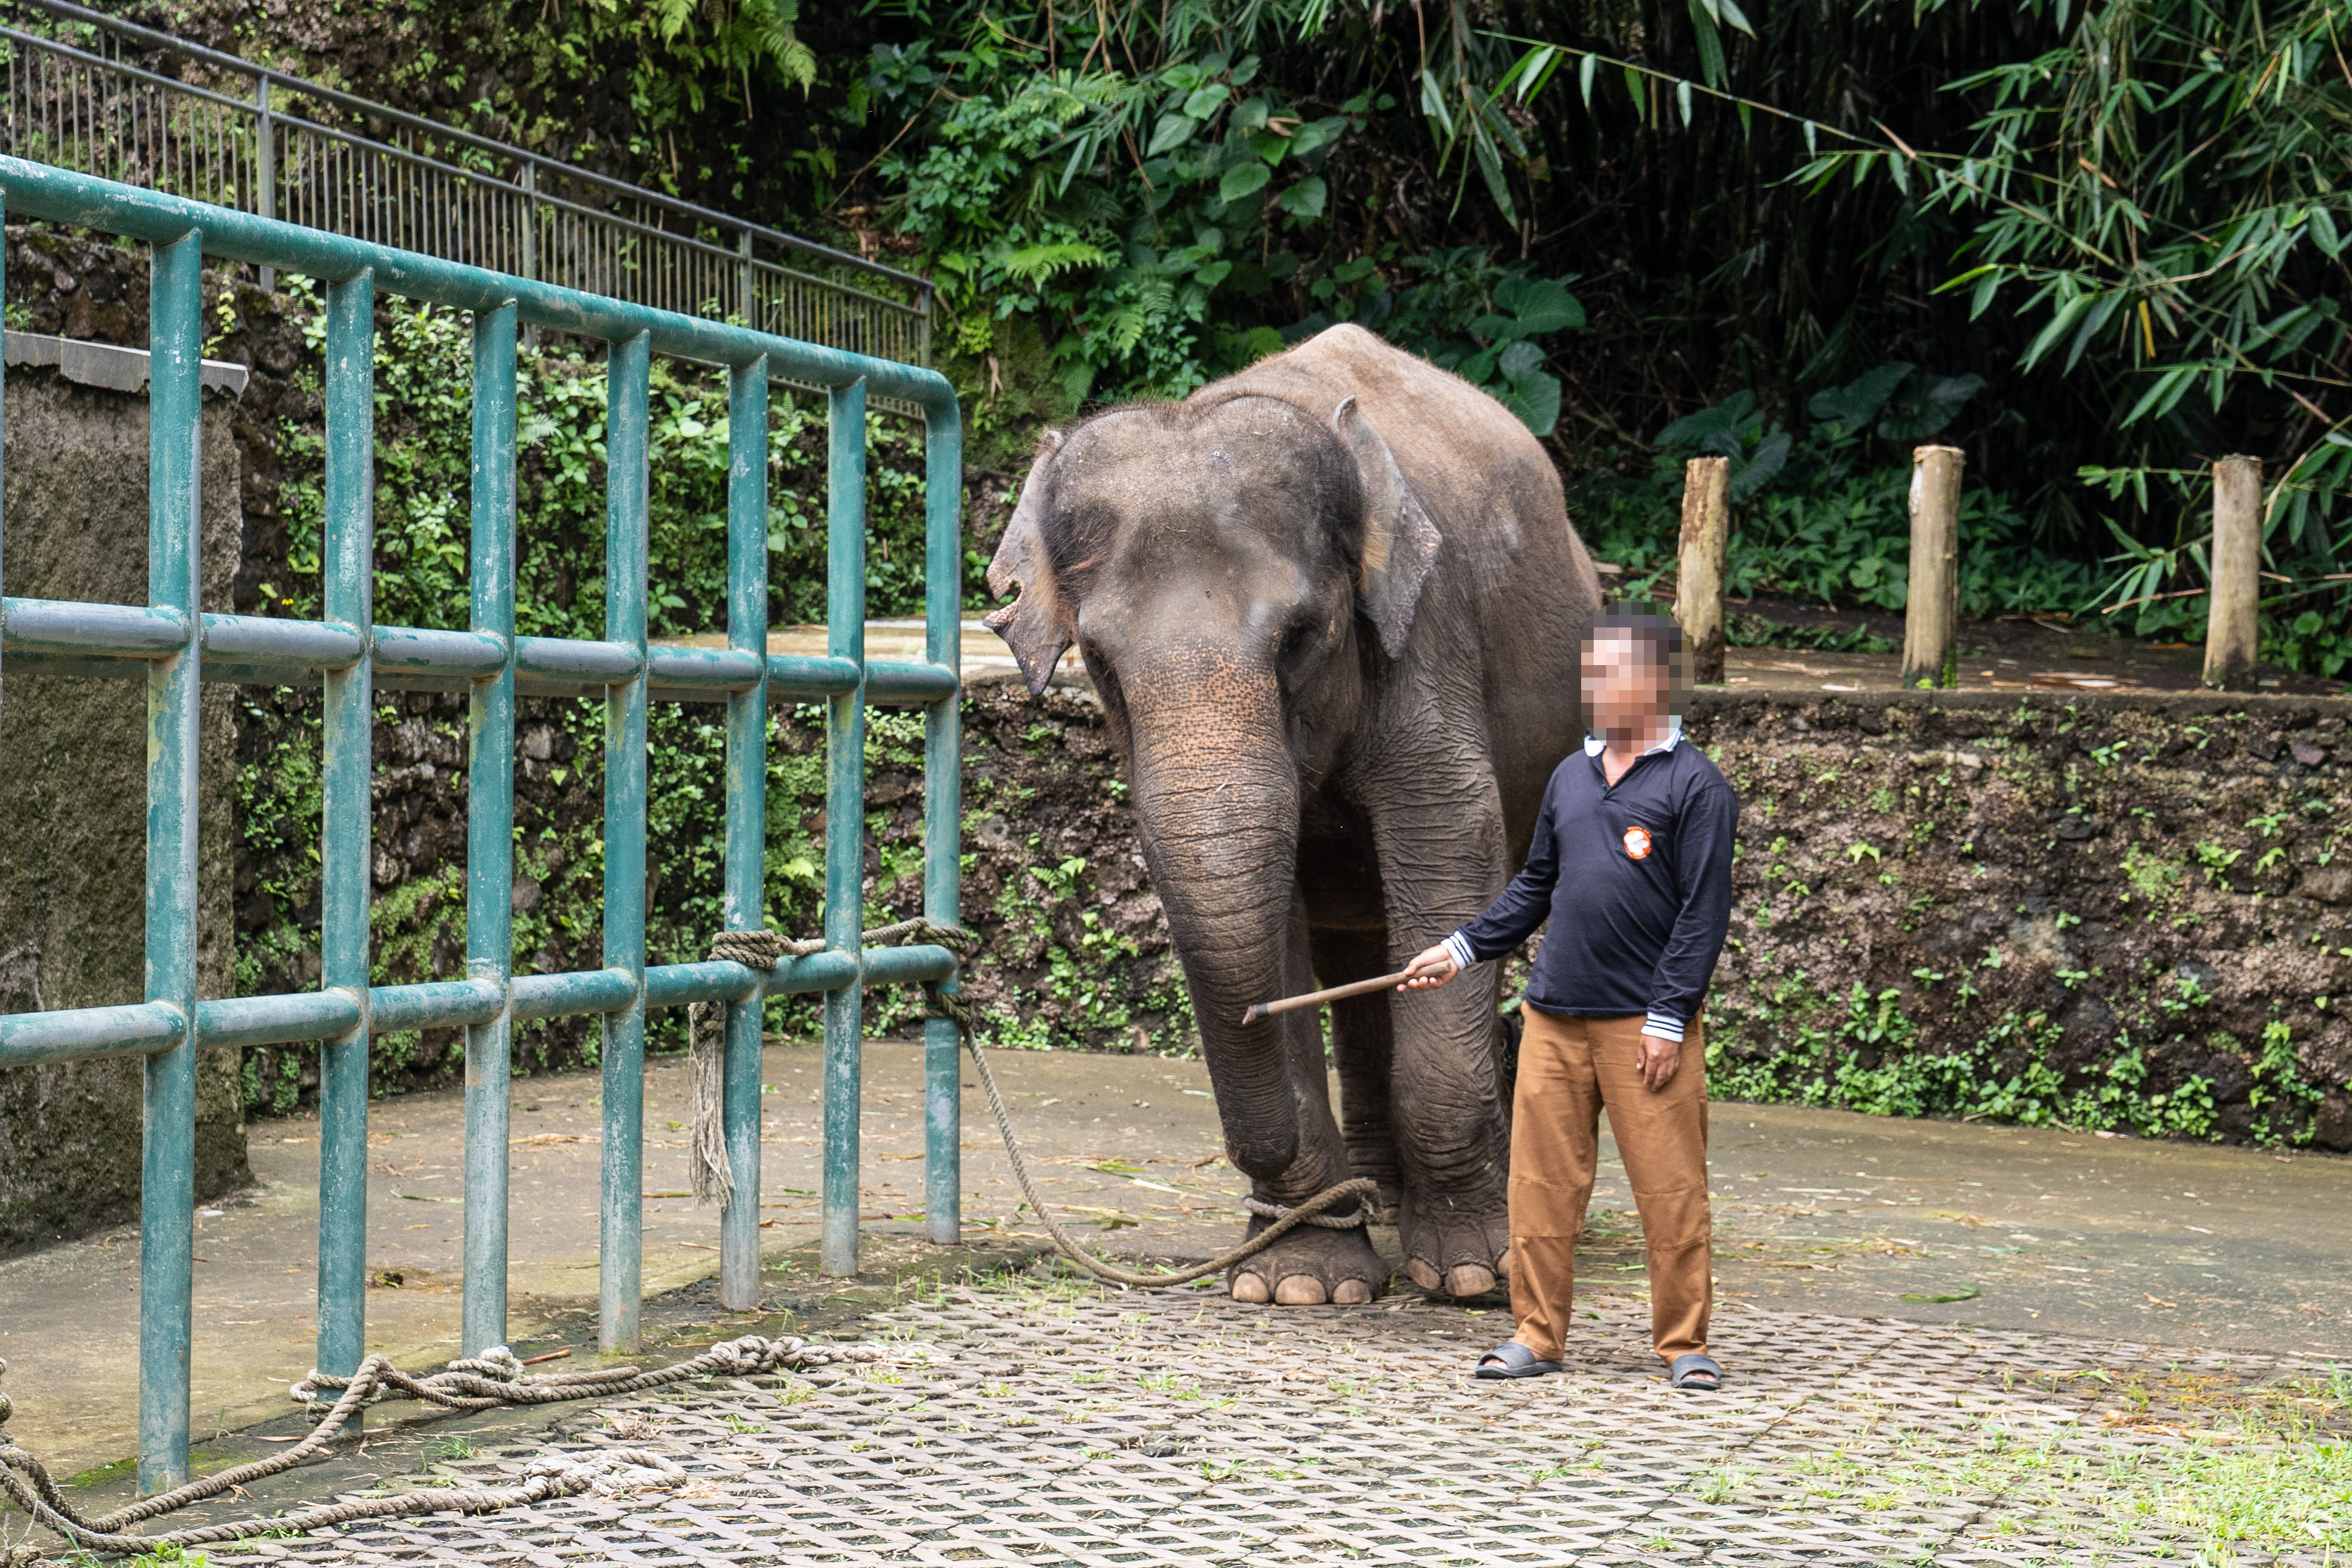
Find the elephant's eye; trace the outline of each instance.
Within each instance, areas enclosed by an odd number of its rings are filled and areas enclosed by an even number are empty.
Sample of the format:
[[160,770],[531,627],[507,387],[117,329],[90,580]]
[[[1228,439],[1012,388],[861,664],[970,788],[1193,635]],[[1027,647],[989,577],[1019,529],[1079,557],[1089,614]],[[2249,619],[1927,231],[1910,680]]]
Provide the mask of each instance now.
[[1293,664],[1305,653],[1317,629],[1312,623],[1298,623],[1291,626],[1285,632],[1280,641],[1277,651],[1278,659],[1285,665]]

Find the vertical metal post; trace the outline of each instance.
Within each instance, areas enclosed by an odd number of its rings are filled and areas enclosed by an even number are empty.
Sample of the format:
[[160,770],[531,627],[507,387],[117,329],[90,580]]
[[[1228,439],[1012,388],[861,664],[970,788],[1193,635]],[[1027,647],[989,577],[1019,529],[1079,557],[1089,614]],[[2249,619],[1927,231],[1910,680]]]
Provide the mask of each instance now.
[[[926,426],[926,659],[960,672],[962,546],[960,528],[961,427],[959,415]],[[931,706],[927,714],[925,762],[925,911],[937,925],[959,923],[961,891],[960,684],[958,692]],[[951,1245],[960,1241],[961,1065],[957,1026],[950,1020],[930,1019],[925,1024],[926,1142],[926,1214],[929,1237],[936,1244]]]
[[369,933],[372,724],[373,414],[373,273],[367,271],[329,288],[325,369],[324,616],[359,632],[362,655],[352,666],[326,673],[321,860],[321,987],[348,993],[360,1007],[358,1027],[321,1045],[320,1222],[317,1290],[317,1366],[333,1375],[349,1376],[363,1356],[369,1070]]
[[[266,70],[257,77],[255,94],[257,120],[256,212],[266,220],[276,218],[275,158],[275,121],[270,100],[271,76]],[[260,284],[265,291],[274,291],[276,268],[265,264],[260,269]]]
[[[537,236],[538,205],[536,199],[536,163],[527,158],[522,165],[520,183],[523,193],[523,221],[521,234],[521,276],[535,281],[539,276],[537,266]],[[539,341],[538,328],[534,325],[523,329],[522,341],[526,349],[535,350]]]
[[763,330],[756,307],[755,273],[753,263],[753,236],[747,227],[739,236],[740,260],[738,269],[740,319],[744,325],[753,330]]
[[2253,684],[2259,655],[2261,572],[2264,519],[2262,465],[2258,458],[2233,454],[2213,462],[2213,535],[2208,624],[2202,678],[2208,687],[2246,689]]
[[[723,921],[728,930],[760,930],[763,921],[767,696],[765,679],[768,609],[768,360],[731,367],[730,380],[729,562],[729,646],[756,655],[762,678],[752,689],[730,695],[728,707],[726,822]],[[719,1302],[729,1310],[751,1310],[759,1301],[759,1223],[761,1148],[761,1033],[763,993],[756,990],[748,1000],[726,1006],[723,1125],[734,1197],[721,1215]]]
[[202,232],[193,232],[152,250],[150,404],[150,603],[184,616],[185,644],[173,657],[149,666],[145,996],[177,1008],[186,1024],[179,1044],[145,1063],[141,1239],[140,1489],[148,1494],[178,1486],[188,1479],[196,1037],[199,687],[200,682]]
[[[827,950],[860,955],[863,930],[866,550],[866,388],[863,379],[829,392],[828,581],[828,655],[857,663],[859,686],[828,701],[824,933]],[[862,981],[856,979],[826,994],[824,1012],[823,1133],[820,1268],[826,1275],[854,1275],[857,1268],[860,1157]]]
[[605,730],[604,961],[633,976],[637,991],[626,1007],[604,1017],[602,1061],[603,1120],[599,1343],[605,1352],[637,1349],[642,1281],[641,1252],[647,800],[647,704],[646,674],[648,581],[649,337],[643,333],[611,344],[608,353],[607,451],[606,638],[635,647],[639,671],[632,679],[606,689]]
[[537,238],[536,164],[526,159],[520,174],[520,185],[524,195],[524,220],[521,236],[521,272],[525,278],[536,280]]
[[[500,673],[471,683],[467,774],[467,977],[507,986],[511,974],[516,578],[516,308],[510,303],[475,314],[473,342],[470,587],[470,628],[499,637],[506,651]],[[504,1005],[494,1019],[467,1028],[465,1095],[467,1114],[461,1345],[468,1356],[505,1342],[507,1328],[509,1089],[512,1019]]]

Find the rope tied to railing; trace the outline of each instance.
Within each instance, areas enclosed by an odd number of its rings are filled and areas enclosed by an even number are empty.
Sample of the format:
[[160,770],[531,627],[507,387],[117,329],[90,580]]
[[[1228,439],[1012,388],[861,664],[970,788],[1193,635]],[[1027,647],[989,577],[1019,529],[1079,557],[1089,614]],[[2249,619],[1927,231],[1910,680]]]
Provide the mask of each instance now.
[[[616,1492],[677,1485],[688,1474],[673,1458],[647,1449],[617,1447],[587,1456],[549,1456],[530,1463],[520,1486],[437,1487],[393,1497],[360,1499],[262,1518],[228,1521],[158,1535],[135,1534],[131,1527],[302,1464],[320,1455],[358,1411],[389,1398],[412,1398],[459,1412],[555,1403],[630,1394],[705,1377],[744,1377],[850,1363],[911,1364],[929,1359],[934,1349],[919,1342],[835,1343],[747,1336],[714,1345],[697,1357],[651,1372],[632,1365],[525,1376],[514,1353],[505,1345],[450,1363],[439,1373],[404,1373],[382,1355],[371,1355],[346,1379],[313,1371],[289,1392],[318,1423],[302,1441],[278,1455],[204,1477],[101,1517],[88,1517],[72,1506],[41,1460],[13,1442],[4,1426],[13,1407],[0,1394],[0,1495],[46,1527],[87,1551],[154,1552],[159,1546],[200,1546],[279,1533],[298,1534],[362,1521],[446,1512],[484,1513],[589,1492]],[[40,1560],[41,1551],[28,1541],[8,1551],[5,1568],[26,1568]],[[324,1390],[341,1390],[331,1406],[317,1397]]]
[[[688,1157],[689,1187],[698,1205],[716,1200],[723,1210],[732,1206],[735,1185],[724,1131],[724,1003],[696,1003],[688,1008],[688,1037],[692,1088],[692,1124]],[[707,961],[734,963],[763,973],[786,956],[810,956],[828,950],[822,940],[794,939],[763,929],[719,931],[714,935]],[[860,945],[940,945],[967,962],[982,946],[980,937],[963,927],[940,924],[918,917],[863,931]],[[946,1006],[940,982],[925,982],[926,991],[934,1010]],[[925,1016],[951,1016],[947,1011],[932,1011]]]

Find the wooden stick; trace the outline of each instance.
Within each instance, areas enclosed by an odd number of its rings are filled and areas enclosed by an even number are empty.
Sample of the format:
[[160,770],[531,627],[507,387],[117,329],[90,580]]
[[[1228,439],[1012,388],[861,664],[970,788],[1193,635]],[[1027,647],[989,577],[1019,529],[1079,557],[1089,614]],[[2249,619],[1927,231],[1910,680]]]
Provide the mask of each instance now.
[[1396,987],[1413,973],[1410,970],[1252,1005],[1244,1012],[1242,1021],[1245,1026],[1273,1015],[1307,1008]]

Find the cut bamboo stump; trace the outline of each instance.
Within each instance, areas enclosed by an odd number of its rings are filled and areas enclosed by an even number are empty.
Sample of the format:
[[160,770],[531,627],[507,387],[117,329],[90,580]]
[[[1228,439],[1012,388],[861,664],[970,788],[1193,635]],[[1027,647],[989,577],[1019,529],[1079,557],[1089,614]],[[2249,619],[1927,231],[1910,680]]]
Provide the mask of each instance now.
[[1953,687],[1957,681],[1958,521],[1965,455],[1958,447],[1933,446],[1916,448],[1909,498],[1911,541],[1901,682],[1906,687]]
[[1702,684],[1723,683],[1725,653],[1724,594],[1728,534],[1727,458],[1716,455],[1689,460],[1682,511],[1675,614],[1690,659],[1693,682]]
[[2216,688],[2250,688],[2253,683],[2259,651],[2259,609],[2263,512],[2263,477],[2259,458],[2229,455],[2213,463],[2213,537],[2209,617],[2203,670],[2204,684]]

